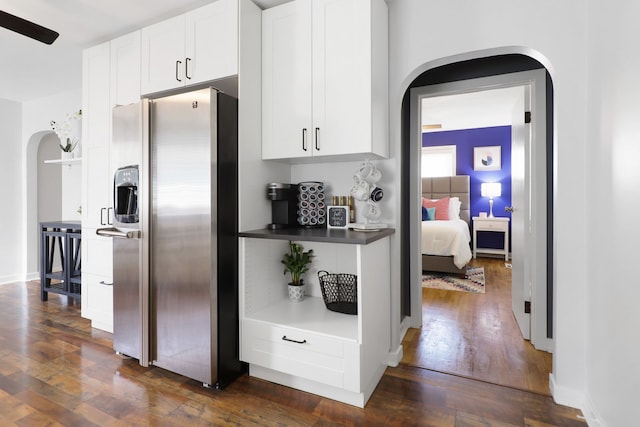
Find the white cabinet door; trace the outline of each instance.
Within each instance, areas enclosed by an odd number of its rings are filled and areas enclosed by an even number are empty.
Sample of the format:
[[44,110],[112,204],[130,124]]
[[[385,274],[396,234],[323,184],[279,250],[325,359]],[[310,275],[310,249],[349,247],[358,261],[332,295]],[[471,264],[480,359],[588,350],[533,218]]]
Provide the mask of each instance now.
[[371,8],[369,0],[323,0],[313,2],[313,49],[313,75],[314,81],[313,104],[314,139],[314,155],[332,155],[365,152],[370,151],[371,106],[371,29],[371,21],[367,10]]
[[187,86],[238,74],[238,0],[219,0],[213,3],[142,29],[141,38],[142,61],[141,92],[147,94]]
[[82,249],[82,316],[92,320],[92,326],[110,331],[112,321],[112,287],[99,282],[110,282],[112,264],[111,239],[100,240],[95,234],[95,228],[107,226],[110,221],[111,211],[111,182],[109,166],[111,129],[110,73],[111,67],[111,56],[110,43],[108,42],[83,51],[83,131],[82,146],[83,152],[82,175],[82,232],[83,236]]
[[107,224],[109,217],[108,209],[111,205],[109,171],[110,119],[111,114],[110,103],[110,45],[108,42],[83,51],[83,84],[82,145],[83,157],[82,172],[83,176],[82,205],[82,228],[98,228]]
[[219,0],[208,5],[187,13],[186,18],[186,36],[185,81],[186,85],[199,83],[238,74],[238,0]]
[[388,156],[388,112],[387,8],[383,0],[296,0],[263,12],[263,159],[271,159],[373,153],[384,157]]
[[270,159],[304,157],[312,155],[312,139],[313,127],[311,115],[312,96],[311,49],[311,0],[297,0],[274,8],[263,11],[263,137],[263,159]]
[[141,78],[141,91],[145,94],[185,86],[185,15],[180,15],[173,18],[145,28],[141,30],[142,73]]
[[118,38],[111,41],[110,51],[111,55],[111,73],[110,77],[111,105],[127,105],[133,103],[138,102],[140,98],[141,48],[141,31],[137,31]]

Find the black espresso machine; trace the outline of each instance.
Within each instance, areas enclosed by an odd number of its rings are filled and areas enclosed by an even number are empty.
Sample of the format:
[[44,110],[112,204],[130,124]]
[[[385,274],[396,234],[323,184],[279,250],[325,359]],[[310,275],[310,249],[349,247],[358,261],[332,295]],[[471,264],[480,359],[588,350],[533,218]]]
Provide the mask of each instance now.
[[267,186],[267,199],[272,200],[272,223],[267,225],[267,229],[274,229],[293,228],[298,226],[297,219],[297,208],[298,184],[278,183],[269,183]]

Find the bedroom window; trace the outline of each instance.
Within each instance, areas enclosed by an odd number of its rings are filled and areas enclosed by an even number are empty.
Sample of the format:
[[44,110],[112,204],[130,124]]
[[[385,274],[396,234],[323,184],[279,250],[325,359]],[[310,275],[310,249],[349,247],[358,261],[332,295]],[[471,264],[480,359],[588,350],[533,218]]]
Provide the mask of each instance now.
[[456,176],[456,145],[450,145],[446,146],[422,147],[421,170],[421,177]]

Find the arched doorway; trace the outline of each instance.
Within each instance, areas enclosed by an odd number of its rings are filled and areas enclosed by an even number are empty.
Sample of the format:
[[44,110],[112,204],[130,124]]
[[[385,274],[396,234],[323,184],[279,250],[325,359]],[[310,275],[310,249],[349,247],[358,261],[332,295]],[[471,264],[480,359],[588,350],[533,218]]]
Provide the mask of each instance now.
[[26,201],[26,264],[27,280],[39,279],[39,244],[38,223],[43,220],[60,220],[62,213],[62,174],[61,165],[45,165],[43,161],[59,157],[60,150],[58,146],[59,138],[51,131],[41,131],[32,135],[29,139],[26,150],[26,177],[27,182]]
[[[403,99],[401,129],[402,140],[401,149],[401,162],[402,168],[401,179],[402,195],[401,193],[402,214],[401,223],[411,225],[402,227],[401,234],[401,309],[404,316],[411,316],[412,311],[416,310],[416,298],[419,302],[422,295],[416,295],[415,284],[416,254],[412,252],[410,240],[419,231],[413,228],[412,209],[412,201],[415,194],[409,190],[412,186],[412,180],[416,180],[415,169],[412,173],[412,156],[416,156],[410,143],[410,115],[415,113],[410,107],[410,93],[413,88],[491,77],[546,68],[540,62],[528,56],[520,54],[504,54],[452,63],[434,68],[428,69],[414,79],[408,87]],[[543,266],[542,278],[546,283],[542,284],[543,288],[546,312],[542,322],[544,329],[542,333],[547,345],[551,338],[552,325],[553,287],[552,279],[553,263],[552,243],[553,223],[553,177],[552,172],[553,156],[553,90],[550,75],[546,71],[546,111],[544,119],[546,123],[546,133],[541,140],[545,142],[546,150],[546,159],[545,176],[541,187],[546,191],[542,195],[548,207],[542,214],[548,226],[545,232],[547,237],[543,249],[541,262]]]

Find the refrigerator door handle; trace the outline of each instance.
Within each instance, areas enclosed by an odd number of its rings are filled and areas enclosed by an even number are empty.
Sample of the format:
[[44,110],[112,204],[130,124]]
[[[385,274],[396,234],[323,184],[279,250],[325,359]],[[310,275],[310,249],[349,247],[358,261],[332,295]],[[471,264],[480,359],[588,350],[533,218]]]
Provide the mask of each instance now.
[[107,237],[111,237],[131,239],[138,239],[142,236],[139,230],[121,231],[115,228],[101,228],[96,230],[96,234],[100,236]]

